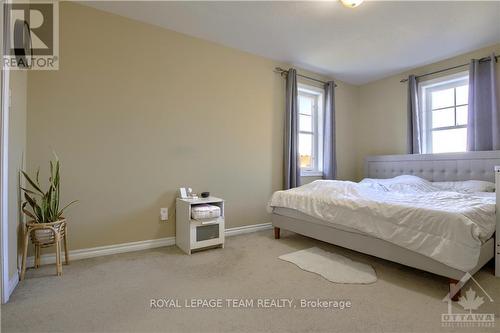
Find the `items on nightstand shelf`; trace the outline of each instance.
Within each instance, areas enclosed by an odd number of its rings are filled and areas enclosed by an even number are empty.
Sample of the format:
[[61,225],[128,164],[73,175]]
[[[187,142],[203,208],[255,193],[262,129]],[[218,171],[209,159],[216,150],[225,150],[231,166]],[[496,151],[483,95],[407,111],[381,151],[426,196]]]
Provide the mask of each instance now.
[[193,193],[192,189],[188,187],[184,188],[183,186],[183,188],[179,188],[179,197],[185,199],[197,199],[198,197],[199,196],[195,193]]
[[210,247],[219,246],[224,247],[224,233],[225,229],[224,210],[224,200],[216,197],[209,197],[205,198],[177,198],[176,203],[176,245],[187,254],[191,254],[193,250],[196,250]]
[[191,213],[191,218],[196,220],[215,219],[221,216],[221,210],[219,206],[208,204],[198,204],[200,205],[196,205],[192,206]]

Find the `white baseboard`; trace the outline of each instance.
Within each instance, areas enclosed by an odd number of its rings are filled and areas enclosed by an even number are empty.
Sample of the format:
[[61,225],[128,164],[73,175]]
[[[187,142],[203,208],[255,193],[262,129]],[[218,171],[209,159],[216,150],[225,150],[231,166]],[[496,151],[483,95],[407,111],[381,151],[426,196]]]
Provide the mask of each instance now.
[[[109,255],[143,250],[156,248],[166,246],[175,245],[175,237],[167,237],[158,239],[141,241],[104,246],[74,250],[69,250],[69,256],[71,261],[96,257]],[[40,259],[41,264],[53,264],[57,261],[54,253],[42,255]],[[34,266],[34,257],[29,257],[27,260],[27,267],[31,267]],[[64,262],[64,250],[62,256],[63,264]]]
[[14,290],[17,286],[19,281],[19,274],[17,270],[16,270],[13,277],[9,279],[9,285],[8,294],[9,298],[10,296]]
[[[71,261],[96,257],[109,255],[143,250],[175,245],[175,237],[167,237],[158,239],[141,241],[89,248],[84,249],[72,250],[68,253]],[[225,236],[228,237],[264,230],[271,229],[272,227],[271,223],[264,223],[253,225],[231,228],[225,230]],[[41,256],[40,260],[41,264],[54,264],[56,260],[55,254],[46,254]],[[34,267],[34,257],[27,257],[27,267]],[[61,256],[64,264],[64,252]]]
[[225,236],[228,237],[243,234],[255,232],[263,230],[267,230],[272,228],[272,224],[270,223],[264,223],[262,224],[250,225],[239,227],[230,228],[225,230]]

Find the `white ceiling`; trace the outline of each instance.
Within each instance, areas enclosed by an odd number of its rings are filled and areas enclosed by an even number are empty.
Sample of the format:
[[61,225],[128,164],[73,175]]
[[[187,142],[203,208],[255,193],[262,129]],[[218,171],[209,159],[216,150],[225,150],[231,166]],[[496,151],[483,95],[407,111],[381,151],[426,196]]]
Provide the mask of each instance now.
[[338,1],[306,2],[179,2],[157,1],[151,2],[114,1],[84,2],[93,7],[249,52],[318,72],[354,84],[361,84],[500,42],[500,1],[481,2],[451,2],[369,1],[354,9],[345,8]]

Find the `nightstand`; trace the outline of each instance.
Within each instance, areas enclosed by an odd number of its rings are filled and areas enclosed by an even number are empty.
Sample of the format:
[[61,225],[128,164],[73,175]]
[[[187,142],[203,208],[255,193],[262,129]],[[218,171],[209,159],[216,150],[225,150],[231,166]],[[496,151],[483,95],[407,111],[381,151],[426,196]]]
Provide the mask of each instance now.
[[[210,197],[206,198],[190,199],[177,198],[176,203],[176,245],[183,251],[190,255],[192,251],[209,247],[218,246],[224,247],[224,238],[225,224],[224,218],[225,214],[224,207],[224,200],[216,197]],[[200,220],[191,219],[191,211],[194,206],[208,204],[220,207],[220,217]]]

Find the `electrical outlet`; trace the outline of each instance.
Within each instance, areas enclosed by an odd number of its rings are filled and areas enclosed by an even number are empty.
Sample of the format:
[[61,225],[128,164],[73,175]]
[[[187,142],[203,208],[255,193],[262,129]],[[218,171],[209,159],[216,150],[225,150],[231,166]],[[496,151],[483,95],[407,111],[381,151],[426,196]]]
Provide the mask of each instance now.
[[160,208],[160,217],[162,221],[167,221],[168,219],[168,208]]

